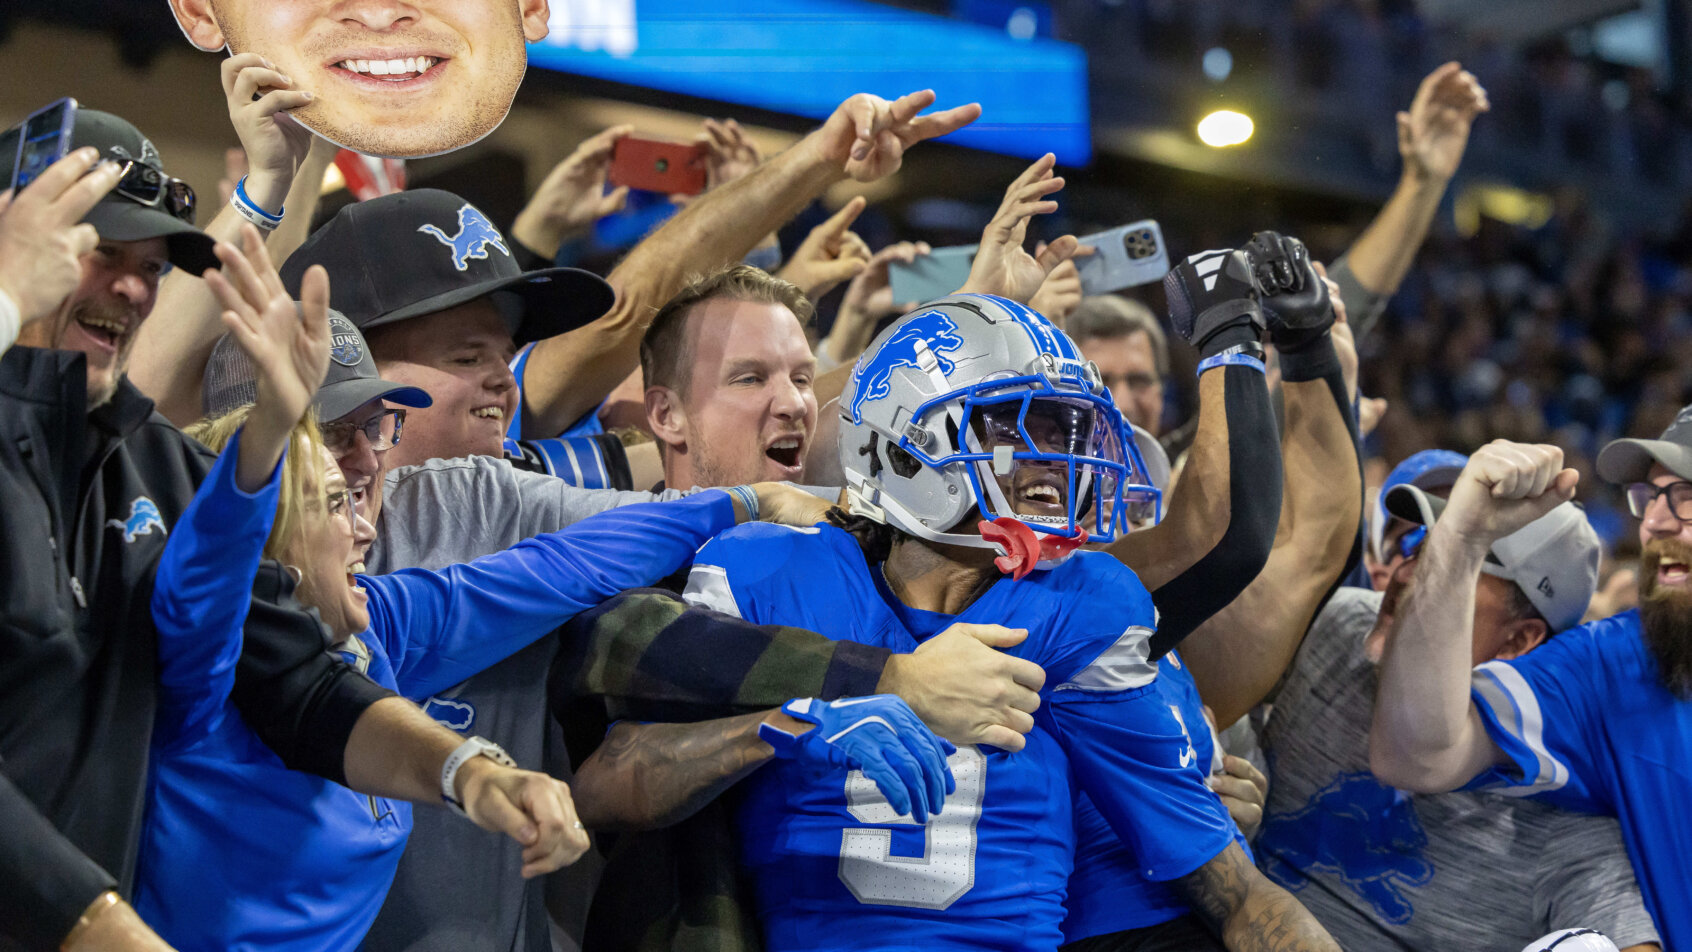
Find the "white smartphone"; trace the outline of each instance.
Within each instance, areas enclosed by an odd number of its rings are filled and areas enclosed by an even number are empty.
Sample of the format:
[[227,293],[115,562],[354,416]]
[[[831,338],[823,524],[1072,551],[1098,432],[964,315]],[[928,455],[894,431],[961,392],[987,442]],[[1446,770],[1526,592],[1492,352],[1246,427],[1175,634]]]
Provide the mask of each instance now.
[[1171,267],[1159,224],[1153,220],[1143,220],[1080,238],[1080,245],[1096,248],[1092,256],[1076,259],[1084,296],[1094,296],[1161,281]]

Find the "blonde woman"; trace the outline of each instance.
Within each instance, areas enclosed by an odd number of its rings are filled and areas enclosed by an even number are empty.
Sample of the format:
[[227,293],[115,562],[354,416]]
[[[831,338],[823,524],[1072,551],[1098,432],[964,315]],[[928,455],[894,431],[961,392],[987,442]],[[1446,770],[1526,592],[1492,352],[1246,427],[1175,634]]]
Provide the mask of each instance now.
[[[381,684],[416,699],[453,685],[549,632],[569,617],[624,589],[652,583],[686,564],[702,543],[759,508],[758,498],[797,492],[780,486],[706,491],[675,502],[625,506],[482,559],[436,571],[409,570],[372,579],[359,573],[373,531],[352,506],[344,478],[309,421],[299,421],[323,372],[318,308],[303,332],[261,283],[246,287],[220,282],[214,286],[235,318],[225,315],[256,368],[259,402],[192,429],[223,455],[171,542],[154,601],[161,637],[199,645],[204,670],[227,672],[240,652],[240,625],[262,553],[296,575],[298,600],[317,611],[345,657]],[[235,713],[227,697],[232,676],[173,679],[167,686],[172,717],[157,733],[137,886],[137,908],[178,949],[350,950],[357,946],[382,903],[411,825],[410,804],[367,796],[285,767]],[[524,854],[526,877],[555,868],[531,848]],[[473,796],[467,782],[453,791],[465,802]]]

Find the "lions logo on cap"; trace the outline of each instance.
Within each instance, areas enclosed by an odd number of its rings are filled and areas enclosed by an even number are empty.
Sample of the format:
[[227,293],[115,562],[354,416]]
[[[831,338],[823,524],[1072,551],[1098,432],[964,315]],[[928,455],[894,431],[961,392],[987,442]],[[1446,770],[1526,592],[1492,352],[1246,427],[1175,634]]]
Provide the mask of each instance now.
[[357,367],[364,359],[365,352],[363,340],[356,328],[350,321],[339,315],[331,315],[329,322],[331,334],[330,358],[344,367]]
[[450,236],[434,224],[426,224],[419,227],[419,232],[431,235],[452,250],[452,260],[457,270],[466,271],[470,259],[487,259],[489,255],[487,250],[491,245],[509,257],[511,253],[499,232],[484,215],[467,202],[458,211],[458,232]]

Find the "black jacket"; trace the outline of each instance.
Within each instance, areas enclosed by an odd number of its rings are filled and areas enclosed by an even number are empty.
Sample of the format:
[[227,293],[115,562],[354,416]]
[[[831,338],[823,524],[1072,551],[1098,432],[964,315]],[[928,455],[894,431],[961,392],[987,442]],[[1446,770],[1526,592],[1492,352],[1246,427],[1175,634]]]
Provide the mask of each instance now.
[[[78,353],[15,347],[0,357],[0,949],[55,949],[85,907],[107,888],[130,894],[145,798],[147,761],[154,714],[157,646],[150,609],[153,575],[169,532],[191,500],[215,457],[153,411],[153,403],[124,381],[109,404],[88,413],[83,358]],[[320,621],[294,603],[287,576],[272,566],[258,574],[234,698],[255,730],[291,765],[340,781],[345,742],[358,715],[387,692],[335,659]]]

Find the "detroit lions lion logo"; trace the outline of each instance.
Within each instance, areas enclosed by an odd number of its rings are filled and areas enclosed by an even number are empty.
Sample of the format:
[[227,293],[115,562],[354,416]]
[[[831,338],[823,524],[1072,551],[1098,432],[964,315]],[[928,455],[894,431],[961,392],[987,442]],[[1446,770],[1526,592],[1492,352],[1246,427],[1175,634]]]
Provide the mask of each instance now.
[[1345,773],[1314,795],[1301,811],[1267,818],[1258,844],[1268,876],[1294,892],[1308,885],[1310,872],[1337,876],[1385,921],[1401,925],[1409,922],[1415,911],[1406,889],[1428,885],[1435,870],[1421,855],[1428,842],[1409,795],[1380,784],[1368,773]]
[[433,224],[426,224],[418,228],[419,232],[431,235],[452,250],[454,264],[457,270],[465,272],[471,259],[487,259],[489,255],[487,250],[491,245],[509,257],[510,252],[499,232],[484,215],[467,202],[458,212],[458,232],[450,236]]
[[166,535],[167,531],[157,506],[150,498],[143,496],[135,499],[131,505],[130,515],[125,519],[111,519],[106,522],[107,527],[122,530],[125,543],[131,543],[136,538],[157,529],[161,535]]
[[331,336],[330,358],[339,364],[348,367],[357,367],[362,361],[365,353],[362,338],[351,322],[336,314],[331,314],[329,321]]
[[451,729],[460,732],[468,731],[474,722],[476,713],[474,706],[466,702],[436,697],[431,697],[425,702],[424,711],[438,722]]
[[953,320],[942,312],[936,310],[927,312],[909,320],[903,327],[878,348],[860,359],[853,372],[853,396],[850,409],[853,422],[862,425],[862,406],[867,402],[881,399],[889,395],[892,371],[900,367],[918,367],[918,345],[923,343],[936,359],[941,373],[949,375],[955,370],[955,363],[945,355],[960,350],[964,343]]

